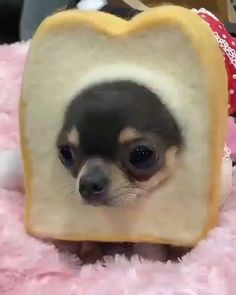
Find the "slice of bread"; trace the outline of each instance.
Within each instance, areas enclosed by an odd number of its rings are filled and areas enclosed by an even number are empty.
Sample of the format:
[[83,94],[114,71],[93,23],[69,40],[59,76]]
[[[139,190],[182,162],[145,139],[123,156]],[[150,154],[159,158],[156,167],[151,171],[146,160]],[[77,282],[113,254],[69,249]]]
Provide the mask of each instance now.
[[[221,167],[226,130],[227,102],[227,78],[222,55],[214,36],[205,22],[193,12],[184,8],[173,6],[162,6],[157,8],[147,10],[128,22],[101,12],[83,12],[73,11],[61,12],[46,19],[38,30],[32,42],[24,74],[20,111],[21,144],[24,162],[26,197],[26,226],[29,233],[38,237],[68,240],[124,241],[139,242],[169,243],[175,245],[193,245],[200,239],[216,224],[219,206]],[[74,180],[60,162],[57,155],[56,140],[68,105],[74,96],[87,86],[104,81],[110,81],[115,79],[129,79],[146,86],[159,95],[174,116],[182,130],[185,146],[175,175],[163,187],[153,194],[144,202],[128,208],[117,208],[95,207],[84,205],[79,199],[71,195],[69,184],[74,185]]]

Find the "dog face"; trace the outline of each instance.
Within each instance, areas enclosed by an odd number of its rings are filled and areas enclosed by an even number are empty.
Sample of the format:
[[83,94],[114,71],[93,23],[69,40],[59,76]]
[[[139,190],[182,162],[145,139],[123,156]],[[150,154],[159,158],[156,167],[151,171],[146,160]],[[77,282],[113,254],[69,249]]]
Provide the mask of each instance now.
[[102,83],[86,89],[72,100],[66,112],[63,125],[59,134],[57,143],[58,151],[58,156],[64,166],[75,180],[75,191],[82,200],[90,205],[105,206],[126,206],[134,204],[138,199],[146,197],[171,177],[176,167],[179,154],[183,143],[180,130],[172,115],[157,96],[145,87],[130,81],[116,81]]

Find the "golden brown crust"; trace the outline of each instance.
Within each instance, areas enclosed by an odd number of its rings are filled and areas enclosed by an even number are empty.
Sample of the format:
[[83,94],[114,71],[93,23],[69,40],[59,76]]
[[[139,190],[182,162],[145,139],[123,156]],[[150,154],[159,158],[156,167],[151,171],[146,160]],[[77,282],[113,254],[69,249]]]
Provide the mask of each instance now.
[[[226,124],[227,110],[226,103],[222,97],[227,96],[227,83],[226,74],[223,70],[223,60],[217,44],[209,29],[198,16],[186,9],[174,6],[162,6],[155,9],[148,10],[142,13],[129,22],[107,14],[99,12],[93,12],[79,13],[76,11],[69,11],[61,12],[45,20],[38,30],[32,42],[31,52],[41,39],[47,37],[48,32],[59,32],[68,29],[72,26],[84,25],[109,36],[112,38],[120,38],[120,37],[134,34],[143,30],[147,30],[153,26],[175,26],[180,28],[188,37],[197,52],[206,72],[206,76],[209,77],[209,108],[211,112],[210,122],[215,122],[210,125],[209,143],[212,148],[211,159],[211,164],[213,173],[211,181],[211,190],[209,193],[209,203],[208,207],[209,215],[207,227],[203,233],[202,237],[216,224],[219,204],[220,178],[220,172],[223,148],[226,135]],[[42,236],[34,231],[33,225],[29,224],[30,220],[31,204],[31,189],[33,173],[32,169],[30,156],[25,139],[25,105],[21,98],[20,111],[20,121],[21,145],[24,161],[26,196],[26,224],[28,233]],[[69,236],[59,237],[50,235],[50,238],[57,238],[67,240],[76,240],[76,236]],[[139,237],[136,242],[153,242],[152,237]],[[84,240],[96,240],[100,241],[101,237],[93,236],[90,237],[86,236]],[[208,47],[209,43],[212,45],[214,41],[216,50],[209,52]],[[109,237],[109,240],[120,241],[123,237],[116,237],[115,232],[113,237]],[[170,241],[159,240],[156,242],[167,243]],[[212,66],[212,60],[214,60],[214,69]],[[216,82],[221,80],[221,84]],[[191,23],[191,28],[188,24]]]

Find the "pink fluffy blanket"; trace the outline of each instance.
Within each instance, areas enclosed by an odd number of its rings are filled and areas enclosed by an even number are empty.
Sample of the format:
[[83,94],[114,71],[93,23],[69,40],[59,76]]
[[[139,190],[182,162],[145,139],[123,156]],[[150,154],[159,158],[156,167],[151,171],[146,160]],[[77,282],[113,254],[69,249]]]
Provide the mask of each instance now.
[[[99,265],[80,267],[75,259],[67,254],[61,255],[55,250],[54,246],[28,236],[25,232],[23,224],[23,208],[24,196],[16,186],[4,189],[0,182],[0,295],[6,295],[50,295],[54,294],[73,295],[79,294],[88,295],[136,295],[177,294],[181,295],[208,294],[236,294],[236,174],[234,175],[235,183],[230,197],[222,210],[218,226],[210,232],[207,239],[202,242],[178,264],[140,261],[135,257],[130,261],[118,256],[114,259],[107,262],[106,267]],[[0,157],[3,151],[18,149],[18,134],[17,111],[22,71],[27,50],[27,45],[0,46]],[[236,151],[235,124],[230,120],[229,125],[229,143],[235,154]],[[0,161],[0,174],[12,167],[5,167]]]

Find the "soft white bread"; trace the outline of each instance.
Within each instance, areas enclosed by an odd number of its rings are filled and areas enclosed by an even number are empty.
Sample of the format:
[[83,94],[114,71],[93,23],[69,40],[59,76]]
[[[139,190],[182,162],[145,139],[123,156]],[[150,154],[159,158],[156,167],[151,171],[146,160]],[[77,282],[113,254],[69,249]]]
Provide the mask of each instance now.
[[[21,143],[24,161],[26,196],[26,226],[29,233],[39,237],[72,240],[123,241],[142,242],[159,242],[180,245],[193,245],[200,239],[216,224],[219,207],[219,200],[221,168],[226,128],[227,104],[227,79],[223,59],[217,43],[210,29],[198,15],[184,8],[172,6],[163,6],[147,10],[128,22],[102,12],[84,12],[72,11],[62,12],[46,19],[38,30],[32,42],[23,80],[20,114]],[[185,146],[175,176],[160,189],[147,198],[146,202],[129,208],[116,208],[94,207],[85,205],[70,193],[68,183],[74,184],[74,180],[60,162],[57,155],[56,144],[57,135],[61,127],[66,107],[76,93],[91,84],[114,79],[130,79],[146,86],[159,95],[174,116],[182,130]]]

